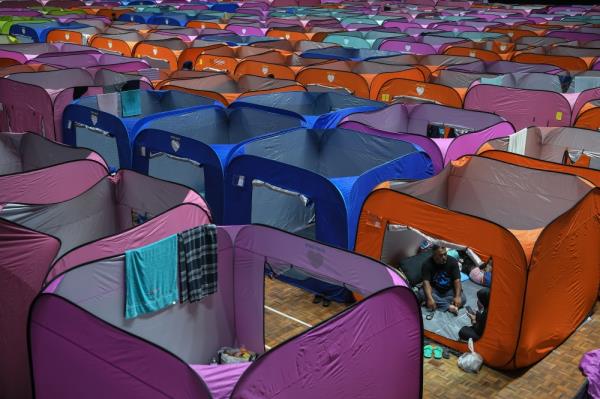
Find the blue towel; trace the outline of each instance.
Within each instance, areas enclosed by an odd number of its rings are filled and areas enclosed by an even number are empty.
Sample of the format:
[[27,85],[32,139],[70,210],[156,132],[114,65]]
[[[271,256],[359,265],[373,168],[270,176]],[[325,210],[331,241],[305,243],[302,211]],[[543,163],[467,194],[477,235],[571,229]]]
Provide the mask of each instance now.
[[148,313],[155,312],[178,302],[179,297],[178,282],[178,245],[177,235],[173,235],[155,243],[133,250],[125,251],[126,275],[126,293],[125,318],[130,319]]

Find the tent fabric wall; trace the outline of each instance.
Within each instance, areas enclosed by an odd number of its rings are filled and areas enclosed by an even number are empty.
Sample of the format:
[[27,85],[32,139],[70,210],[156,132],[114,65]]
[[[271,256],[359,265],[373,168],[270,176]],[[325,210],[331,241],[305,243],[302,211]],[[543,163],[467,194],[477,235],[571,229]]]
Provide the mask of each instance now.
[[304,194],[315,206],[317,239],[346,249],[354,240],[356,219],[359,211],[354,204],[361,204],[370,190],[389,176],[407,179],[420,179],[431,175],[433,171],[429,157],[412,145],[395,139],[391,135],[384,137],[369,135],[344,129],[314,130],[297,129],[246,142],[238,146],[232,154],[225,176],[225,222],[231,224],[249,223],[254,213],[271,212],[272,206],[267,209],[253,208],[253,180],[259,180],[284,189]]
[[[465,155],[475,153],[481,145],[493,137],[503,137],[515,131],[512,125],[499,116],[488,113],[463,110],[432,104],[419,104],[415,105],[395,104],[380,110],[363,113],[353,113],[342,120],[340,127],[372,134],[379,134],[392,133],[400,139],[410,142],[423,148],[431,158],[436,173],[442,170],[445,165]],[[453,127],[468,130],[455,138],[427,138],[428,125]]]
[[[132,160],[131,145],[137,134],[144,128],[149,128],[161,118],[168,118],[206,107],[219,107],[223,106],[211,99],[174,91],[140,91],[140,106],[142,113],[139,115],[122,117],[122,111],[117,109],[118,115],[114,114],[112,110],[102,110],[98,103],[98,97],[85,97],[68,106],[65,110],[63,116],[63,130],[65,143],[74,146],[87,146],[102,155],[109,165],[114,168],[130,168]],[[118,101],[119,93],[113,101]]]
[[8,202],[40,204],[45,204],[64,201],[74,197],[85,191],[107,175],[107,168],[102,158],[90,150],[70,148],[50,141],[34,134],[0,133],[0,205]]
[[[155,122],[152,129],[145,129],[139,132],[133,145],[133,168],[142,173],[186,185],[203,194],[211,208],[214,219],[217,223],[223,220],[224,190],[224,175],[229,156],[235,145],[259,136],[284,130],[302,127],[303,119],[299,116],[276,112],[274,109],[262,109],[247,107],[228,108],[206,108]],[[190,161],[199,164],[193,167]],[[171,159],[169,155],[177,157]]]
[[484,111],[498,114],[513,124],[516,130],[531,126],[570,126],[571,120],[571,108],[568,101],[559,93],[543,91],[509,88],[480,84],[469,89],[465,98],[464,109]]
[[[85,193],[66,202],[55,204],[31,206],[16,205],[4,206],[0,215],[0,231],[8,231],[9,238],[5,239],[6,246],[0,246],[0,258],[10,260],[2,265],[4,278],[0,282],[3,303],[13,303],[11,316],[16,322],[3,322],[1,334],[11,348],[10,354],[2,358],[10,363],[0,365],[1,370],[10,369],[11,380],[19,382],[28,379],[27,360],[20,356],[26,353],[18,325],[19,320],[24,320],[34,295],[41,289],[46,275],[52,268],[55,262],[64,269],[70,266],[68,260],[101,255],[112,250],[141,241],[146,237],[159,239],[170,230],[176,232],[210,221],[210,214],[204,201],[196,194],[182,186],[150,178],[130,171],[122,170],[115,176],[106,177]],[[133,208],[142,215],[154,216],[150,224],[133,227],[132,212]],[[57,244],[48,244],[50,249],[38,249],[40,240]],[[34,240],[13,240],[21,236],[32,236],[41,237]],[[9,384],[7,389],[28,389],[28,384],[14,386]],[[13,287],[32,287],[28,290],[13,291]],[[98,203],[87,201],[91,195]],[[9,220],[22,221],[21,226]],[[14,228],[25,233],[15,234]],[[26,253],[27,263],[22,259]],[[59,254],[66,256],[57,260]]]
[[[361,216],[355,249],[360,253],[376,257],[380,254],[387,224],[399,224],[413,227],[430,236],[466,245],[480,255],[492,256],[494,260],[494,277],[488,318],[483,336],[474,346],[490,366],[505,369],[521,368],[538,361],[563,342],[586,317],[597,296],[599,271],[597,255],[587,256],[586,244],[594,241],[600,231],[593,215],[598,213],[599,191],[587,182],[575,176],[522,168],[497,161],[471,157],[463,160],[434,178],[418,183],[398,185],[392,188],[376,190],[365,202]],[[456,170],[478,169],[475,174],[483,178],[477,185],[495,181],[503,186],[504,198],[470,184],[467,176],[460,196],[456,178],[450,179]],[[539,199],[526,199],[508,186],[533,181],[537,182],[534,191],[525,190]],[[528,218],[506,218],[503,209],[512,208],[512,203],[538,208],[518,213]],[[567,192],[571,198],[560,206],[554,201],[544,204],[545,195],[561,195]],[[489,207],[480,211],[465,205],[478,201],[495,204],[497,211]],[[436,336],[441,343],[465,351],[465,344]],[[576,263],[574,268],[562,268],[568,262],[562,257],[569,257]],[[555,299],[567,305],[549,306],[556,311],[550,313],[548,307]],[[566,285],[549,283],[566,280],[570,283]],[[573,183],[572,189],[562,190]]]
[[[368,398],[375,388],[380,398],[419,397],[421,393],[422,373],[422,341],[419,309],[414,297],[398,273],[371,259],[295,236],[264,226],[232,226],[218,229],[220,255],[219,268],[229,268],[232,274],[224,273],[225,283],[233,282],[233,289],[221,294],[231,297],[222,299],[236,313],[235,322],[230,324],[238,345],[242,342],[252,349],[263,352],[263,284],[265,261],[294,265],[311,273],[317,272],[330,278],[337,278],[368,297],[363,301],[261,356],[259,360],[233,374],[224,382],[234,398],[265,393],[278,391],[286,397],[304,397],[317,391],[315,385],[327,392],[360,392],[359,397]],[[114,325],[114,321],[107,320],[97,305],[67,291],[82,291],[77,286],[84,273],[95,273],[100,279],[85,279],[84,285],[98,285],[91,290],[100,289],[105,278],[100,269],[104,267],[122,267],[122,257],[113,258],[74,268],[47,287],[46,293],[39,295],[32,307],[29,333],[32,349],[34,383],[37,397],[77,397],[82,394],[103,397],[107,394],[131,397],[145,397],[152,392],[167,392],[178,397],[222,397],[209,382],[210,377],[202,364],[187,364],[182,358],[148,335],[153,331],[136,330],[129,325]],[[208,314],[222,311],[210,305],[216,298],[207,298],[195,305],[178,305],[133,322],[162,329],[158,324],[165,317],[164,313],[178,312],[180,307],[201,306]],[[392,358],[393,367],[381,365],[374,368],[370,360],[375,354],[384,352]],[[173,341],[172,334],[189,334],[193,331],[180,331],[181,323],[171,323],[163,338]],[[312,380],[315,384],[289,384],[299,376]],[[136,353],[133,357],[123,357],[120,352],[125,345]],[[64,383],[60,377],[65,369],[71,370],[69,384]],[[299,359],[312,366],[297,369]],[[399,372],[407,377],[400,380],[389,377]],[[327,359],[323,358],[322,346],[329,348]],[[66,364],[64,368],[54,367],[58,359]],[[262,377],[266,372],[271,376],[267,381]],[[329,366],[316,367],[326,360]],[[278,373],[272,373],[272,367],[277,367]],[[109,302],[105,310],[111,313]],[[53,317],[57,310],[62,316]],[[111,310],[120,314],[121,308]],[[123,276],[114,276],[121,282]]]

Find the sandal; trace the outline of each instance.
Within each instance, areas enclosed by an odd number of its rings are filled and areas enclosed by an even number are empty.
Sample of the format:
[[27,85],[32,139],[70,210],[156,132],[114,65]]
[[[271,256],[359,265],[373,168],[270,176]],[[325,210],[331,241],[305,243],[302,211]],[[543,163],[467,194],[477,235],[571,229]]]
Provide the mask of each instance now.
[[322,306],[325,307],[329,307],[329,306],[331,302],[329,299],[323,298],[322,302]]
[[442,357],[445,359],[449,359],[450,357],[450,352],[448,348],[444,347],[443,350]]
[[434,348],[433,349],[433,353],[434,359],[436,359],[438,360],[442,359],[443,351],[443,350],[441,347],[437,346]]
[[315,295],[312,302],[314,304],[318,304],[320,303],[322,299],[320,295]]
[[429,313],[426,316],[426,320],[432,320],[435,314],[435,311],[433,311]]
[[430,358],[432,357],[433,347],[430,345],[425,345],[423,349],[423,356],[426,358]]

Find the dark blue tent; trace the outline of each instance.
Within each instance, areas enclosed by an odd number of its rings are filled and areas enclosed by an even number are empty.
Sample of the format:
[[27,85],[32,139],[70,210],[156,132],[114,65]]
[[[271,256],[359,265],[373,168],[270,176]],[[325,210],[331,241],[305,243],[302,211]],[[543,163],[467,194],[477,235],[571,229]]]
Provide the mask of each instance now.
[[231,151],[237,144],[262,135],[287,129],[300,127],[303,122],[300,117],[284,113],[247,107],[228,109],[213,107],[207,107],[156,121],[150,129],[144,129],[137,134],[133,147],[133,168],[141,173],[186,185],[204,196],[210,207],[214,219],[218,224],[223,221],[224,179],[225,167]]
[[[362,203],[375,186],[384,181],[394,179],[419,179],[433,176],[433,167],[429,156],[415,145],[387,136],[370,135],[343,129],[325,129],[321,130],[300,128],[277,133],[248,141],[237,146],[230,157],[225,173],[225,224],[259,223],[280,228],[308,238],[344,248],[353,248],[357,225]],[[348,290],[311,277],[293,274],[280,277],[285,281],[332,300],[345,303],[352,299]]]
[[334,92],[283,92],[281,93],[273,93],[266,95],[248,96],[237,100],[230,105],[231,108],[249,107],[266,110],[273,110],[302,118],[304,127],[323,129],[336,127],[339,122],[351,113],[372,111],[384,107],[383,103],[353,96],[349,94]]
[[163,118],[172,118],[185,113],[206,107],[212,107],[223,108],[222,104],[212,99],[176,91],[144,91],[135,90],[127,92],[119,92],[95,96],[84,97],[66,107],[63,116],[63,138],[66,144],[92,149],[102,155],[112,169],[131,168],[132,160],[131,147],[136,135],[143,129],[150,128],[159,120]]
[[369,49],[360,49],[341,47],[329,47],[325,48],[308,50],[302,53],[300,57],[307,58],[326,59],[348,61],[366,61],[381,58],[389,57],[398,55],[398,53],[393,52]]
[[433,166],[428,154],[415,145],[397,139],[390,135],[372,135],[344,129],[306,129],[302,128],[285,131],[248,141],[237,146],[231,156],[226,170],[225,183],[225,222],[229,224],[262,223],[275,226],[293,232],[303,232],[320,241],[345,248],[352,248],[361,206],[366,197],[376,185],[387,180],[398,179],[422,179],[433,175]]

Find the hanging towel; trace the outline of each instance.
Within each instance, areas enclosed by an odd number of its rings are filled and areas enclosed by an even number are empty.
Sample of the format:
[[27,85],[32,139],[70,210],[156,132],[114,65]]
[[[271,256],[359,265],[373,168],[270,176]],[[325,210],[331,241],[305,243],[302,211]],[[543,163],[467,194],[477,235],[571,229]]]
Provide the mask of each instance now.
[[521,155],[525,154],[527,138],[527,133],[528,129],[525,128],[509,136],[509,140],[508,151],[509,152]]
[[180,285],[180,296],[181,302],[195,302],[217,291],[217,230],[215,225],[205,225],[193,228],[178,234],[178,238]]
[[157,242],[134,250],[125,251],[126,275],[126,301],[125,315],[127,319],[160,310],[177,302],[179,298],[179,293],[177,275],[177,261],[178,257],[177,248],[177,236],[173,235]]

